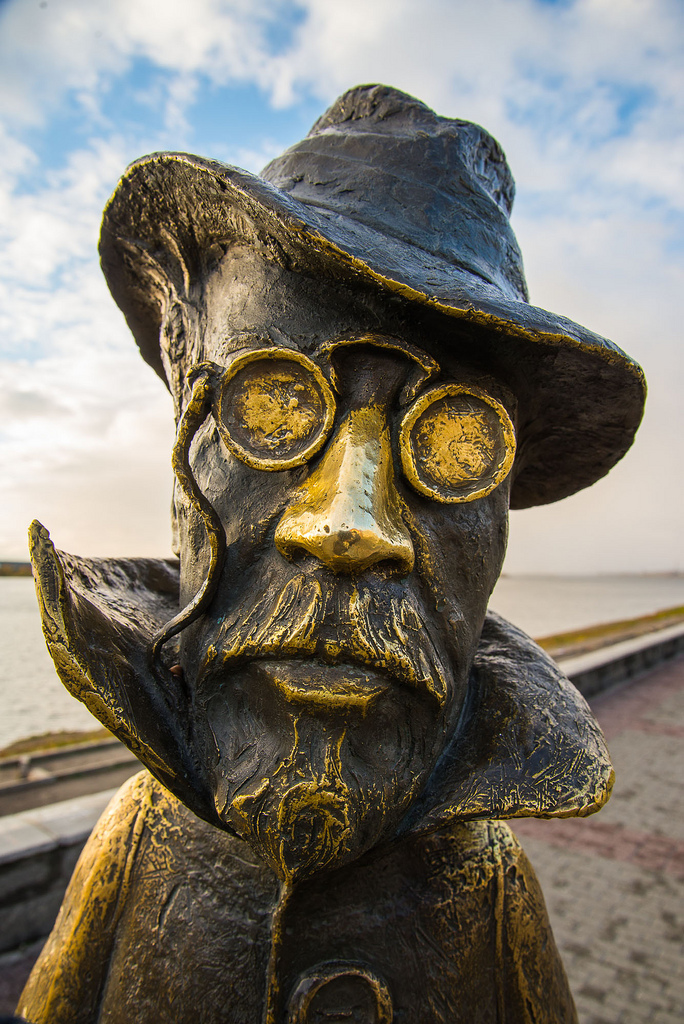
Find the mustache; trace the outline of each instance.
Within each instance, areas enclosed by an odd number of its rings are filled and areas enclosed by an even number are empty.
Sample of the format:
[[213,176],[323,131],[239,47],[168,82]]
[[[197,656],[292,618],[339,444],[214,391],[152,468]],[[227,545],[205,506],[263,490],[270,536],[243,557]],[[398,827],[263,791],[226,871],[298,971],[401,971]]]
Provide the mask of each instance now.
[[268,592],[249,604],[243,603],[223,618],[200,672],[201,677],[219,662],[223,667],[234,661],[277,656],[286,658],[315,657],[330,663],[352,663],[381,670],[409,685],[426,691],[444,705],[451,673],[424,617],[419,599],[410,590],[397,594],[376,587],[332,585],[315,577],[298,574],[274,594]]

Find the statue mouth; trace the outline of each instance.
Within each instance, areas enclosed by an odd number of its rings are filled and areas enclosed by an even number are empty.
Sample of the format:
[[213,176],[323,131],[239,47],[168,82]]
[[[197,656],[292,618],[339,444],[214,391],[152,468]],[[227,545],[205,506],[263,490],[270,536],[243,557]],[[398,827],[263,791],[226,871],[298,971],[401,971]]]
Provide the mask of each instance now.
[[332,711],[353,708],[365,710],[379,697],[390,689],[392,681],[388,675],[364,666],[338,663],[330,664],[315,660],[260,659],[251,663],[289,703],[302,705],[323,711]]

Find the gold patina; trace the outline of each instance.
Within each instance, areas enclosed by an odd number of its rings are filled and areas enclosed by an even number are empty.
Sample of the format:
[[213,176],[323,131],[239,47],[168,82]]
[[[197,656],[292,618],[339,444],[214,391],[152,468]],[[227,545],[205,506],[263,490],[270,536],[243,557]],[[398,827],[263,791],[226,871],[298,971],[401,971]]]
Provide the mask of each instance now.
[[225,373],[221,382],[216,419],[223,442],[239,459],[254,468],[266,470],[283,470],[302,465],[320,449],[329,435],[335,417],[335,401],[332,390],[319,367],[302,353],[279,347],[243,352],[232,363]]
[[515,430],[505,407],[480,388],[451,383],[433,388],[419,397],[404,418],[401,427],[401,456],[404,473],[415,489],[429,497],[445,503],[461,503],[484,497],[502,483],[512,467],[516,449]]
[[270,673],[276,689],[292,704],[308,708],[332,711],[353,708],[366,711],[377,698],[390,687],[389,676],[383,680],[377,673],[365,672],[356,666],[322,665],[312,668],[295,663],[293,671],[285,667],[279,671],[275,669]]
[[276,529],[275,542],[282,554],[289,557],[302,550],[314,555],[335,572],[357,572],[388,559],[396,559],[407,572],[413,568],[415,557],[411,536],[403,520],[400,500],[394,481],[393,459],[389,431],[384,411],[375,405],[350,411],[338,428],[320,463],[304,482],[298,497],[286,511]]

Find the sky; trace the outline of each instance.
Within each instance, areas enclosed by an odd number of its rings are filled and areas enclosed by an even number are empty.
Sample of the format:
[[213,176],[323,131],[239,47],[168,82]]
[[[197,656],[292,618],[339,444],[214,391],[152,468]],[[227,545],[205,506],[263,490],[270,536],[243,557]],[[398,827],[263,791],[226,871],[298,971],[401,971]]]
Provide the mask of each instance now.
[[170,149],[210,156],[255,171],[304,135],[337,94],[361,82],[384,82],[414,94],[441,114],[479,122],[501,142],[517,181],[512,222],[523,252],[533,304],[565,315],[618,343],[644,366],[650,390],[645,419],[632,450],[605,480],[555,505],[512,513],[507,573],[684,572],[683,371],[680,300],[684,290],[684,7],[680,0],[206,0],[0,0],[0,559],[26,560],[26,527],[35,516],[47,526],[58,547],[84,555],[169,556],[170,451],[173,438],[171,402],[161,382],[142,360],[98,269],[97,244],[101,211],[128,162],[147,152]]

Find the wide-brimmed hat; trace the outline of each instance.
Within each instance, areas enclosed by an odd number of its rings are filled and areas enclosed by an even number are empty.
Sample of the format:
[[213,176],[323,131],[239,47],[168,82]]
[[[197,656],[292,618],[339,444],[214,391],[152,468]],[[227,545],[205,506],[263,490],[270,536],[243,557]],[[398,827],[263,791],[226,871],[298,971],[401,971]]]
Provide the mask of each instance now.
[[438,116],[417,99],[389,87],[374,85],[349,90],[321,117],[307,137],[268,165],[261,177],[216,161],[181,153],[156,153],[130,165],[105,209],[100,244],[102,267],[115,300],[124,313],[144,358],[164,377],[159,344],[166,274],[183,293],[230,244],[251,242],[298,271],[377,288],[419,312],[444,344],[461,346],[471,360],[500,373],[512,384],[519,400],[518,453],[511,505],[518,508],[555,501],[593,483],[611,469],[630,447],[644,408],[645,382],[641,368],[616,345],[568,319],[529,304],[520,252],[509,221],[515,186],[501,147],[479,125]]

